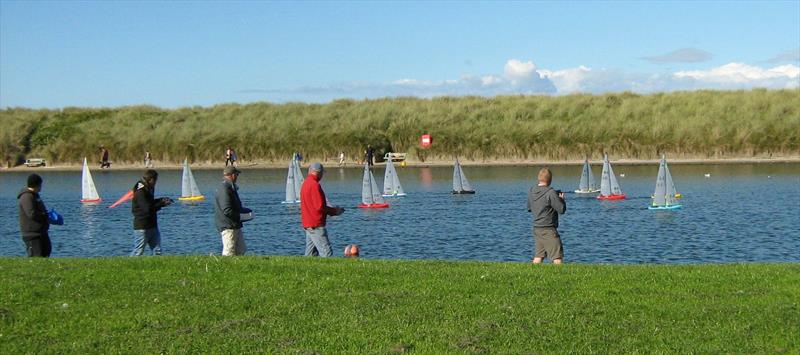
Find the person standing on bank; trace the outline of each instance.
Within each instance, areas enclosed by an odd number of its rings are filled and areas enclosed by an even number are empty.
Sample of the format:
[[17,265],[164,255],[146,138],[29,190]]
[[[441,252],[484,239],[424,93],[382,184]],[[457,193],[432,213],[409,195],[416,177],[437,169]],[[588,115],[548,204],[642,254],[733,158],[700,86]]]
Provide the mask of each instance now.
[[246,245],[243,237],[241,216],[242,206],[238,193],[238,187],[236,184],[238,176],[241,172],[233,166],[229,166],[224,169],[224,180],[215,195],[214,212],[215,210],[215,224],[218,231],[221,235],[223,247],[222,252],[223,256],[245,255],[246,250]]
[[26,246],[26,252],[29,257],[49,257],[51,253],[52,249],[51,243],[48,232],[50,224],[46,208],[39,194],[42,188],[43,180],[38,174],[31,174],[27,179],[27,185],[19,193],[17,197],[18,201],[20,230],[22,239]]
[[544,258],[550,258],[554,264],[561,264],[563,259],[563,248],[560,236],[557,230],[558,224],[558,215],[566,213],[566,203],[564,197],[564,193],[553,189],[550,185],[552,180],[552,172],[547,168],[542,168],[538,174],[538,185],[531,188],[528,194],[527,208],[533,215],[534,256],[533,263],[538,264],[542,262]]
[[372,145],[368,145],[366,150],[365,153],[365,158],[369,166],[371,167],[373,166],[374,150],[371,146]]
[[101,146],[101,161],[100,168],[110,168],[111,164],[109,161],[109,153],[108,149],[103,146]]
[[142,178],[133,188],[132,210],[134,235],[134,246],[130,256],[139,256],[143,255],[146,243],[150,248],[153,255],[161,255],[161,237],[157,222],[157,213],[160,209],[173,203],[169,197],[154,198],[155,187],[158,179],[158,173],[153,169],[145,171]]
[[151,154],[148,149],[145,153],[144,160],[144,164],[145,168],[151,168],[153,167]]
[[325,194],[320,184],[324,174],[324,168],[320,162],[314,162],[309,168],[308,178],[302,183],[300,200],[301,208],[301,220],[302,226],[305,232],[306,240],[305,256],[317,256],[328,257],[332,256],[332,252],[326,229],[326,220],[327,216],[336,216],[344,213],[344,208],[328,206]]

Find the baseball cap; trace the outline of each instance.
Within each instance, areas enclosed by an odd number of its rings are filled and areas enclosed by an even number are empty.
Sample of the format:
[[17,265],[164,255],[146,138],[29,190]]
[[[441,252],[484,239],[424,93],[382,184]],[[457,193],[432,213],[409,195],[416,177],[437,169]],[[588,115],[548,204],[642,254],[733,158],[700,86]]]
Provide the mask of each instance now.
[[310,174],[311,171],[324,172],[324,168],[322,164],[318,162],[314,162],[314,163],[310,165],[308,170]]

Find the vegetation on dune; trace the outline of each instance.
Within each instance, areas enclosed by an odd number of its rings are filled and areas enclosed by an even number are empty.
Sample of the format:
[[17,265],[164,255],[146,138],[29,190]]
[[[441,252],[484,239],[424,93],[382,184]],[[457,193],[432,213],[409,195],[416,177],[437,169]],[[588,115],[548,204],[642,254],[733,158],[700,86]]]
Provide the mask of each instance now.
[[[640,95],[629,93],[594,95],[579,94],[559,97],[531,96],[408,98],[391,98],[359,101],[339,100],[326,104],[285,103],[222,104],[211,107],[190,107],[170,110],[149,106],[110,108],[66,108],[59,110],[38,110],[11,108],[0,111],[0,154],[5,160],[21,162],[25,157],[43,157],[55,163],[77,163],[85,156],[97,161],[99,146],[111,147],[112,160],[128,162],[140,161],[147,148],[157,161],[178,162],[187,157],[196,161],[222,161],[225,146],[235,147],[241,160],[287,160],[295,150],[315,160],[335,156],[342,150],[350,157],[361,157],[367,143],[376,146],[380,154],[386,151],[410,152],[412,157],[449,159],[456,155],[472,159],[509,158],[580,159],[587,155],[598,160],[606,151],[614,158],[655,158],[664,151],[674,157],[738,157],[800,154],[800,89],[772,90],[757,89],[749,91],[701,91]],[[417,145],[423,133],[432,134],[435,144],[424,151]]]
[[800,264],[695,265],[539,265],[511,263],[358,260],[279,257],[236,257],[191,256],[187,257],[53,259],[0,258],[0,342],[5,353],[383,353],[411,351],[426,354],[479,352],[514,353],[795,353],[800,351],[800,304]]

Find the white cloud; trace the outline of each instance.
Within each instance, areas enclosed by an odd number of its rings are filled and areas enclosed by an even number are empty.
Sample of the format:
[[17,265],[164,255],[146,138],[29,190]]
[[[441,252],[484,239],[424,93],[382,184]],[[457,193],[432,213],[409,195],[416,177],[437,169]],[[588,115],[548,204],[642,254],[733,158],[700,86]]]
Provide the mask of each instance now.
[[591,71],[591,69],[582,65],[576,68],[567,69],[555,71],[545,70],[539,70],[538,73],[543,77],[552,81],[556,87],[559,93],[569,93],[583,91],[581,84]]
[[506,62],[502,74],[466,75],[459,78],[436,81],[406,78],[384,83],[353,82],[313,87],[303,87],[287,90],[248,90],[241,93],[261,93],[306,96],[310,95],[320,98],[368,98],[402,96],[412,96],[423,97],[473,95],[488,96],[519,94],[566,94],[580,92],[599,94],[603,93],[629,91],[640,93],[665,92],[684,90],[714,89],[721,90],[746,89],[760,87],[772,89],[800,88],[800,67],[790,64],[766,68],[740,63],[732,63],[704,70],[687,70],[670,73],[652,74],[583,66],[556,70],[537,68],[533,62],[511,59]]
[[800,68],[793,65],[786,65],[780,66],[770,69],[765,69],[740,63],[730,63],[719,67],[704,71],[700,70],[696,71],[680,71],[673,74],[679,78],[691,78],[704,81],[715,82],[723,82],[742,83],[783,77],[788,78],[798,78],[800,75]]
[[529,78],[533,75],[536,68],[535,64],[531,61],[524,62],[514,59],[512,59],[507,61],[504,68],[504,72],[506,77],[512,81],[517,80],[524,80]]
[[491,75],[486,75],[481,78],[481,84],[485,86],[497,85],[502,83],[503,79],[497,76]]

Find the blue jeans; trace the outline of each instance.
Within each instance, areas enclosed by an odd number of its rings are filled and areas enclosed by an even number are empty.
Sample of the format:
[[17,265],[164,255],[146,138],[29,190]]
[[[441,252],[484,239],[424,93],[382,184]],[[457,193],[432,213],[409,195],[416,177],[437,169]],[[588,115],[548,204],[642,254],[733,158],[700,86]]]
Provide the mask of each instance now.
[[149,246],[152,251],[153,255],[161,255],[161,238],[159,228],[155,228],[140,230],[134,230],[134,247],[130,255],[131,256],[143,256],[145,244]]
[[306,243],[305,256],[317,256],[328,257],[332,256],[332,252],[328,237],[326,228],[322,226],[323,227],[309,228],[304,229],[306,236]]

